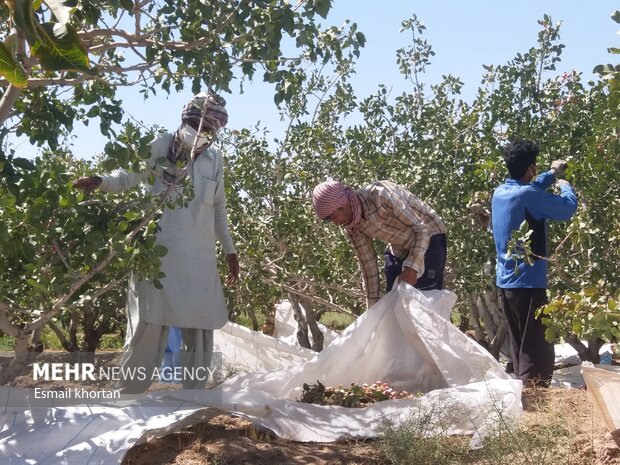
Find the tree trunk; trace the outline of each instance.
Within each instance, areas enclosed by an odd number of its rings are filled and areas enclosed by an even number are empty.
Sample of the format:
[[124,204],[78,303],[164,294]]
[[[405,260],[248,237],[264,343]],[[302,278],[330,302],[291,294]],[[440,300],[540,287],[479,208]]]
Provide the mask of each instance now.
[[575,334],[571,334],[566,337],[566,341],[576,350],[581,361],[588,361],[595,364],[600,363],[600,357],[599,352],[604,343],[603,339],[595,338],[588,340],[588,345],[583,344]]
[[17,100],[21,92],[21,90],[13,85],[9,85],[0,101],[0,124],[4,124],[10,115]]
[[252,329],[255,331],[259,331],[260,327],[253,307],[251,305],[247,307],[247,312],[252,322]]
[[318,325],[318,320],[315,312],[314,311],[312,301],[303,298],[299,300],[301,300],[303,307],[305,311],[306,321],[312,335],[312,340],[311,347],[314,351],[319,352],[323,349],[324,340],[324,336]]
[[[81,352],[86,353],[94,353],[98,347],[101,336],[97,330],[96,323],[97,314],[90,305],[84,307],[83,312],[82,329],[84,333],[84,338],[81,349]],[[104,315],[100,316],[104,319]],[[103,324],[103,320],[102,322],[99,324]]]
[[71,310],[71,316],[70,323],[68,332],[69,340],[69,346],[73,348],[70,352],[77,351],[79,346],[77,334],[79,326],[79,314],[77,310]]
[[32,334],[31,339],[30,349],[32,352],[39,353],[43,352],[43,346],[42,339],[43,327],[34,330]]
[[507,324],[504,320],[500,325],[497,331],[490,344],[488,349],[492,356],[497,360],[499,360],[499,356],[502,348],[506,342],[507,328]]
[[472,328],[474,332],[473,336],[476,341],[484,346],[486,341],[485,334],[480,323],[480,316],[478,310],[477,301],[476,297],[472,294],[470,294],[470,313],[469,318],[470,328]]
[[15,336],[14,357],[5,369],[0,372],[0,385],[4,385],[12,381],[17,377],[25,374],[28,366],[36,357],[39,353],[29,350],[31,333],[23,331],[23,329],[19,328]]
[[296,297],[290,294],[288,297],[291,303],[294,315],[294,318],[297,323],[297,339],[300,346],[311,349],[308,333],[308,325],[302,309]]
[[47,324],[52,330],[56,335],[62,347],[68,352],[73,352],[77,351],[77,347],[72,345],[72,344],[63,331],[52,319]]
[[499,360],[500,353],[506,356],[510,356],[510,350],[507,338],[507,324],[503,315],[499,307],[496,291],[492,288],[487,290],[479,296],[472,294],[469,299],[470,303],[470,326],[474,332],[474,338],[489,351],[493,357]]

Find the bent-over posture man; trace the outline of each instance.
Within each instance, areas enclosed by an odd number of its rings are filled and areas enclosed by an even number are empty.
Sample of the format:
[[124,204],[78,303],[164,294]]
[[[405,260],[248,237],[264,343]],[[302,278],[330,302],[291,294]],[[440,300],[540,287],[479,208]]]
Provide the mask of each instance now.
[[389,181],[378,181],[358,190],[337,181],[326,181],[313,188],[313,207],[318,217],[344,227],[348,238],[354,247],[362,272],[368,308],[380,299],[380,290],[377,258],[372,240],[377,239],[387,244],[385,259],[386,290],[390,291],[396,279],[400,279],[421,290],[442,289],[446,259],[446,230],[439,216],[430,206],[402,187]]

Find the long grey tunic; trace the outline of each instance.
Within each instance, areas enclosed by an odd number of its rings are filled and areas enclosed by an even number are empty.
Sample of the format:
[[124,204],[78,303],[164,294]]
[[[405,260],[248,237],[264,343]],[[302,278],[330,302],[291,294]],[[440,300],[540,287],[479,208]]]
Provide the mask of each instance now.
[[[149,282],[130,279],[127,304],[129,317],[134,322],[139,318],[153,324],[190,328],[213,329],[222,327],[229,318],[217,268],[216,253],[216,239],[222,244],[224,254],[234,253],[234,245],[229,231],[223,177],[223,165],[221,152],[209,147],[188,166],[187,173],[193,183],[195,195],[186,208],[164,209],[159,224],[160,230],[157,235],[157,243],[166,246],[169,252],[162,258],[161,269],[167,276],[161,280],[164,289],[157,289]],[[120,170],[103,177],[100,190],[107,192],[121,192],[145,181],[150,173],[134,173]],[[172,137],[171,133],[157,137],[151,147],[151,166],[157,166],[157,161],[165,157]],[[166,188],[158,176],[155,183],[147,187],[157,194]]]

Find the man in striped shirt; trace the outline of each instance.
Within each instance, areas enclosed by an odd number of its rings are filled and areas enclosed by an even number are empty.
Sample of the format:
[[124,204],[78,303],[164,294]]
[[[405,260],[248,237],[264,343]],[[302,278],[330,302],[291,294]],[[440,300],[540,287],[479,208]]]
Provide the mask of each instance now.
[[327,181],[316,186],[313,192],[313,207],[318,217],[326,221],[345,227],[347,236],[353,245],[361,267],[368,308],[380,299],[380,290],[377,258],[372,239],[378,239],[387,244],[385,251],[386,290],[390,291],[397,277],[421,290],[442,289],[446,255],[446,230],[438,214],[429,206],[416,196],[400,186],[388,181],[378,181],[358,190],[337,181]]

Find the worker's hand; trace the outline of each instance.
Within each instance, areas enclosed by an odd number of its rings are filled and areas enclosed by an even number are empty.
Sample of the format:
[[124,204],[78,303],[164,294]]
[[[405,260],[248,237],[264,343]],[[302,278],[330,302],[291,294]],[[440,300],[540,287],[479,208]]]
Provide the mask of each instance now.
[[559,187],[562,185],[566,185],[570,186],[570,182],[569,184],[566,180],[560,179],[558,179],[555,184],[558,188]]
[[551,163],[551,167],[550,170],[555,177],[558,178],[564,175],[565,172],[568,166],[568,164],[565,160],[559,159],[561,160],[556,160]]
[[102,178],[97,176],[92,176],[90,177],[86,177],[78,179],[72,183],[72,187],[83,190],[89,192],[98,189],[102,182]]
[[226,254],[226,260],[228,269],[228,273],[226,281],[226,286],[234,286],[237,282],[239,278],[239,265],[237,255],[233,253],[234,254]]
[[401,273],[398,277],[399,281],[403,281],[411,285],[411,286],[415,286],[415,285],[417,281],[417,273],[413,268],[405,267],[404,267],[402,272]]

